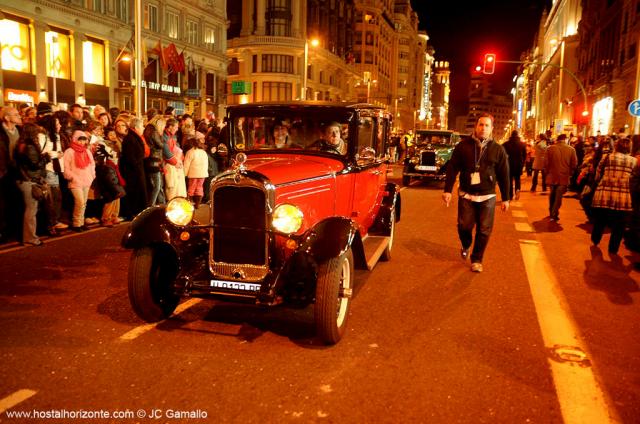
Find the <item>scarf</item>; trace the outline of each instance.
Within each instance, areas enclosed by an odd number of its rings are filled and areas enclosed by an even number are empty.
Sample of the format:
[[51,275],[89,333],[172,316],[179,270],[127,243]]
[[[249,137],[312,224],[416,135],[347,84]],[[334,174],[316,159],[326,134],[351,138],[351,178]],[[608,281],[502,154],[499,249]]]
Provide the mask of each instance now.
[[74,154],[75,164],[79,169],[83,169],[90,165],[91,161],[89,155],[88,149],[84,144],[76,142],[77,141],[72,141],[70,147],[74,150]]

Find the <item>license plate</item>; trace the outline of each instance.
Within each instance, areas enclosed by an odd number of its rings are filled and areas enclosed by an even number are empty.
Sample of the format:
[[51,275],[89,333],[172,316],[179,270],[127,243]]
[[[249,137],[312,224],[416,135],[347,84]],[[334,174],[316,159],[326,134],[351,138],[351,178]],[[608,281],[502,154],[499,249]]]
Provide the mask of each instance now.
[[425,171],[436,171],[438,167],[434,166],[419,165],[415,167],[416,170]]
[[250,292],[258,292],[260,288],[260,284],[228,281],[216,280],[211,280],[210,283],[211,287],[230,290],[234,290]]

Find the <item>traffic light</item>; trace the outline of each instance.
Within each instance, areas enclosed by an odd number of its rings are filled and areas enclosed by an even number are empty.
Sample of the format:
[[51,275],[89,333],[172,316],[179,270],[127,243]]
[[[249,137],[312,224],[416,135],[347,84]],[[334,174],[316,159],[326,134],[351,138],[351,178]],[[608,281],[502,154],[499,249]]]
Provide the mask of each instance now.
[[493,74],[495,70],[496,56],[495,54],[488,53],[484,55],[483,72],[485,74]]

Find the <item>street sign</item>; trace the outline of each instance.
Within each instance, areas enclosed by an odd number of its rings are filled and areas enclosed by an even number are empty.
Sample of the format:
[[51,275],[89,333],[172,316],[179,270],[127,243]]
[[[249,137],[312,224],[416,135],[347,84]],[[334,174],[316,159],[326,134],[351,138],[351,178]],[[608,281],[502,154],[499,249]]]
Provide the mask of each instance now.
[[629,104],[628,110],[631,115],[635,117],[640,117],[640,99],[635,100]]
[[251,84],[250,82],[242,81],[232,81],[232,94],[250,94],[251,92]]

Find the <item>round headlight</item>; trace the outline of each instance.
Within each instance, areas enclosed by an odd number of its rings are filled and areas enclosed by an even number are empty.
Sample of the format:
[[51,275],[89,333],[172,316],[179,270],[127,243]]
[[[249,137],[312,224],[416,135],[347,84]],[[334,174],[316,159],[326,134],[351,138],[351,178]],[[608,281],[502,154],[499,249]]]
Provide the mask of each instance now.
[[182,226],[188,225],[191,221],[193,217],[195,208],[191,202],[186,199],[182,197],[176,197],[170,201],[167,205],[166,209],[165,214],[168,220],[175,225]]
[[283,204],[276,207],[273,214],[273,220],[272,224],[274,229],[285,234],[292,234],[299,230],[303,221],[303,214],[301,210],[295,206],[288,204]]

